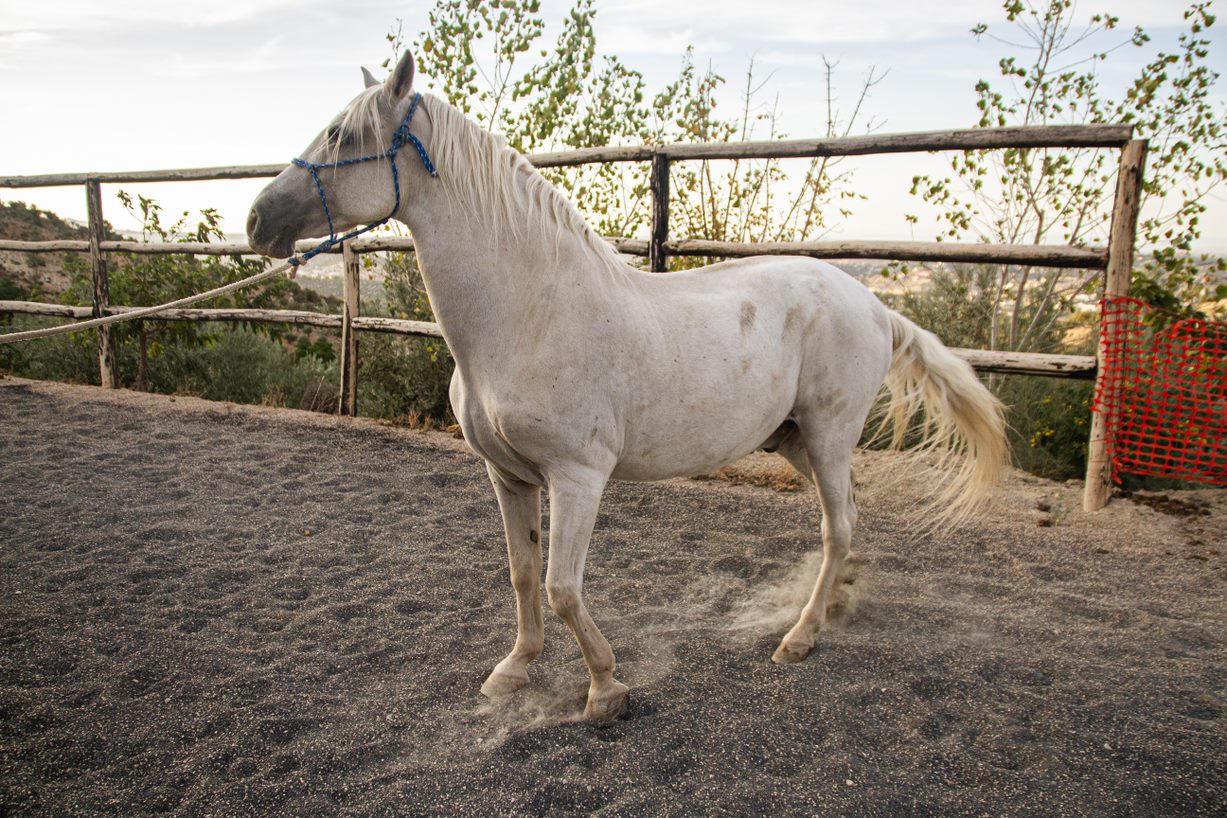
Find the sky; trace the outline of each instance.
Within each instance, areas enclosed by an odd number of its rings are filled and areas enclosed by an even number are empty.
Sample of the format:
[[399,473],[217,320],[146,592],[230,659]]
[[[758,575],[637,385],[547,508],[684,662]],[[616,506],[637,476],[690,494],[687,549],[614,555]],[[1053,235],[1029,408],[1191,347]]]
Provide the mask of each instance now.
[[[424,27],[431,3],[426,0],[218,0],[186,3],[169,0],[0,0],[0,175],[193,167],[286,162],[361,88],[360,65],[376,70],[390,52],[385,36],[399,17],[409,38]],[[598,51],[615,54],[645,74],[650,89],[674,79],[687,45],[701,68],[710,65],[729,80],[721,100],[731,114],[750,61],[767,84],[762,94],[779,97],[783,129],[793,137],[819,136],[824,124],[822,57],[838,62],[835,88],[838,104],[849,106],[870,68],[887,72],[864,106],[881,132],[969,127],[976,119],[974,85],[979,78],[995,79],[1002,45],[968,33],[981,20],[1004,32],[1000,4],[991,0],[754,0],[596,0]],[[855,189],[869,197],[828,238],[932,240],[931,222],[909,225],[902,215],[923,209],[907,192],[913,174],[944,171],[941,158],[920,155],[849,159]],[[145,184],[103,187],[105,217],[122,230],[138,227],[114,198],[118,188],[156,198],[170,212],[218,207],[228,232],[241,234],[248,206],[266,180]],[[1110,0],[1107,6],[1120,18],[1122,32],[1143,25],[1157,46],[1173,49],[1185,6],[1180,0]],[[0,200],[20,199],[72,218],[85,219],[82,187],[0,190]],[[1227,253],[1227,191],[1219,191],[1203,220],[1202,251]],[[1107,90],[1123,89],[1140,65],[1140,55],[1107,62],[1100,77]],[[549,41],[571,3],[541,0]],[[1211,66],[1227,75],[1221,34],[1214,34]],[[1083,1],[1078,12],[1088,17],[1097,7]],[[1227,93],[1226,78],[1216,93],[1221,104]]]

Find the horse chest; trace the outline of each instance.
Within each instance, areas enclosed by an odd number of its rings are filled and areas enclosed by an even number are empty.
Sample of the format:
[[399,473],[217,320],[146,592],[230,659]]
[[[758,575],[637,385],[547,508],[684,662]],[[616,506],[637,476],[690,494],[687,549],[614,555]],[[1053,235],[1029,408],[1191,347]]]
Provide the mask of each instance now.
[[543,483],[546,467],[562,454],[569,458],[596,462],[609,458],[614,426],[606,403],[588,390],[578,393],[553,386],[549,388],[532,388],[529,381],[490,383],[471,383],[457,372],[452,384],[452,402],[467,442],[485,460],[529,483]]

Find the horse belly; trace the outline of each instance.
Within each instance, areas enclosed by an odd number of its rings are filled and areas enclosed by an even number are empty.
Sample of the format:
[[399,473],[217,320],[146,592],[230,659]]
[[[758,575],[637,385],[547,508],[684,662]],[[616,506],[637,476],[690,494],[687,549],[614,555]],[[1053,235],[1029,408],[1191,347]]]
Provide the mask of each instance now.
[[625,421],[624,445],[613,475],[616,479],[651,480],[707,473],[738,459],[759,448],[788,417],[796,400],[796,367],[778,359],[770,365],[741,362],[729,371],[693,376],[659,391],[654,401],[637,401]]

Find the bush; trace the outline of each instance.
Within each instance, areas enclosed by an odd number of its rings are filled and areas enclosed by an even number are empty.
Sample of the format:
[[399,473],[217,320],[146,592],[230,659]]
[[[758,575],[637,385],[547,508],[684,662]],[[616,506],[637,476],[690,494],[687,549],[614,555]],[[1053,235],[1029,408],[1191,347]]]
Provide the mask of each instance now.
[[1007,408],[1008,434],[1013,463],[1017,467],[1042,477],[1061,480],[1082,478],[1085,474],[1091,416],[1090,404],[1093,390],[1093,382],[1063,380],[1030,376],[1006,376],[997,386],[996,392]]
[[[187,394],[215,400],[286,407],[335,412],[339,387],[338,368],[335,360],[323,360],[313,354],[302,355],[260,331],[244,328],[220,330],[219,324],[198,325],[200,336],[187,339],[173,339],[150,347],[146,387],[151,391],[172,394]],[[96,336],[92,331],[0,346],[0,369],[22,377],[97,385],[99,381]],[[130,374],[136,371],[138,354],[132,343],[119,345],[120,382],[131,382]],[[4,330],[17,331],[58,324],[54,319],[16,315]]]
[[148,377],[150,390],[167,393],[185,393],[212,400],[290,407],[320,411],[335,411],[339,386],[338,370],[335,362],[326,362],[312,355],[300,355],[261,332],[242,328],[215,334],[203,345],[197,343],[169,344],[150,357]]
[[[19,376],[34,379],[98,385],[99,377],[96,337],[92,331],[0,345],[0,370]],[[51,318],[17,314],[7,318],[0,317],[0,333],[16,332],[59,325],[65,322]]]
[[[444,342],[434,338],[407,338],[383,335],[360,339],[359,410],[365,415],[415,424],[424,420],[447,426],[455,421],[449,406],[448,393],[454,362]],[[386,302],[379,311],[372,304],[364,308],[373,314],[380,312],[391,317],[427,321],[435,321],[415,257],[409,254],[393,253],[387,258],[384,268],[384,290]]]
[[[0,278],[0,300],[25,300],[28,296],[28,292],[14,282],[8,279]],[[35,255],[34,258],[39,258]]]
[[448,390],[454,364],[442,341],[434,339],[379,336],[360,340],[359,407],[363,415],[416,424],[419,420],[429,418],[440,426],[455,422],[449,407]]

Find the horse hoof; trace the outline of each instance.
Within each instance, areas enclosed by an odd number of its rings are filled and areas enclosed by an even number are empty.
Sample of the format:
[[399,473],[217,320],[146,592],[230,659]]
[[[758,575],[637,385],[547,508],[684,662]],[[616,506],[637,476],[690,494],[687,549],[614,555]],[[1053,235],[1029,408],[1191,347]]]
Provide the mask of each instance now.
[[624,684],[614,681],[601,695],[590,694],[584,714],[586,720],[598,722],[606,722],[613,721],[624,712],[628,700],[629,688]]
[[813,643],[805,644],[794,641],[784,640],[779,646],[771,657],[772,662],[781,665],[798,663],[805,659],[813,649]]
[[496,670],[490,674],[481,687],[481,693],[487,697],[494,698],[508,695],[520,689],[528,683],[529,677],[525,671],[522,676]]

